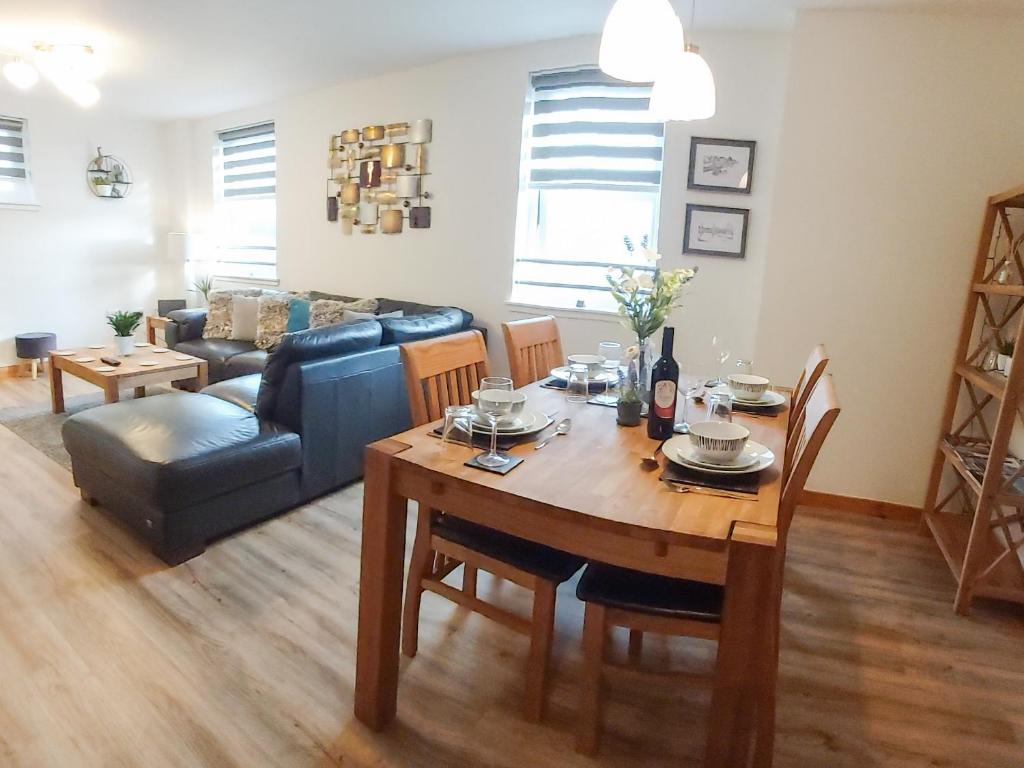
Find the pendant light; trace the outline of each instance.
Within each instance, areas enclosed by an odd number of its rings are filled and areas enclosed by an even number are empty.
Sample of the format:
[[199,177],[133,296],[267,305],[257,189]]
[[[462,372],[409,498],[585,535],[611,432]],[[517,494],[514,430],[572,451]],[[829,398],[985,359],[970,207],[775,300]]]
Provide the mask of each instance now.
[[[649,110],[656,118],[664,121],[677,120],[698,120],[713,117],[716,112],[716,87],[710,67],[700,54],[697,45],[688,44],[681,50],[676,48],[676,53],[667,60],[663,68],[655,80],[650,101]],[[696,0],[692,0],[690,32],[692,34]]]
[[33,87],[39,81],[39,75],[36,69],[27,62],[20,58],[16,58],[3,66],[3,73],[6,78],[12,85],[21,90],[26,90]]
[[616,0],[606,20],[599,50],[599,67],[605,74],[618,79],[634,82],[651,82],[663,68],[667,58],[683,47],[683,30],[679,19],[668,0]]

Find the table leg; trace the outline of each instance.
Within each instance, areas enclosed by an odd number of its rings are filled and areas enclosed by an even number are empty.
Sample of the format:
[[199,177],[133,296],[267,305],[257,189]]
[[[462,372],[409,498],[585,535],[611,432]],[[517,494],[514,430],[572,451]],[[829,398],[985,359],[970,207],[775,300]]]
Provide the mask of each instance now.
[[147,317],[146,321],[147,335],[147,339],[150,344],[155,345],[156,343],[156,329],[152,323],[151,318]]
[[197,365],[197,391],[201,390],[208,385],[208,364],[205,360]]
[[145,386],[139,386],[134,388],[134,394],[135,398],[144,398],[146,395],[146,390]]
[[391,439],[370,445],[366,450],[365,467],[355,692],[354,711],[359,720],[374,730],[381,730],[394,719],[397,707],[397,696],[407,501],[395,493],[393,455],[408,447]]
[[63,413],[65,409],[63,390],[62,370],[51,362],[50,369],[49,368],[52,409],[55,414]]
[[758,714],[757,700],[766,679],[763,666],[771,662],[770,616],[775,550],[773,546],[734,540],[730,544],[721,632],[719,640],[705,764],[705,768],[734,768],[747,765],[751,757]]
[[117,380],[112,379],[107,381],[104,391],[105,397],[105,403],[110,404],[119,402],[119,390]]

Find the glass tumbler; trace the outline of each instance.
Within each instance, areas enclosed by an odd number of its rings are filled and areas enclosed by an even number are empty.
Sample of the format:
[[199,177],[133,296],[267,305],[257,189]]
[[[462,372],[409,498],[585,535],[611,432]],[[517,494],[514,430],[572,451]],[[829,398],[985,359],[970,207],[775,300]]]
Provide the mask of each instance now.
[[448,444],[453,431],[458,430],[465,434],[468,441],[472,443],[473,418],[475,414],[474,406],[456,405],[445,407],[444,421],[442,429],[442,444]]
[[713,421],[732,422],[733,403],[732,396],[727,392],[714,392],[707,395],[707,417],[708,421]]
[[570,371],[567,386],[567,400],[571,402],[586,402],[589,398],[589,378],[587,366],[582,364],[574,364],[570,366]]

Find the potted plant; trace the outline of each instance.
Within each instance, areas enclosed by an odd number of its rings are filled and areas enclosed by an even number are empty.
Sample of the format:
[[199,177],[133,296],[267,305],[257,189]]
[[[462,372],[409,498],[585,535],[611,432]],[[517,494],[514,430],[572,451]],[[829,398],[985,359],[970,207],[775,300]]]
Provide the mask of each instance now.
[[107,323],[113,328],[115,335],[115,346],[119,355],[124,356],[130,356],[134,349],[134,333],[140,324],[143,316],[142,312],[136,311],[132,312],[118,311],[107,316]]
[[209,294],[214,288],[214,278],[208,275],[197,278],[193,283],[192,291],[202,296],[204,305],[209,305]]
[[638,383],[637,360],[639,356],[639,347],[631,346],[626,353],[628,361],[628,370],[624,381],[620,382],[620,394],[616,405],[617,409],[617,423],[622,426],[633,427],[640,425],[643,403],[637,384]]
[[[641,240],[640,250],[650,266],[646,268],[620,267],[612,268],[606,278],[611,288],[612,297],[617,301],[621,324],[636,335],[638,352],[637,361],[637,386],[641,400],[647,402],[652,358],[651,337],[666,321],[671,310],[681,306],[684,288],[696,275],[697,269],[681,268],[665,271],[656,268],[661,255],[647,248],[647,236]],[[627,235],[624,240],[627,250],[632,254],[635,249],[632,241]]]
[[997,340],[997,368],[1005,375],[1009,375],[1015,348],[1015,340],[1011,339]]
[[113,183],[110,177],[106,172],[101,174],[98,174],[91,179],[97,195],[101,197],[110,197],[112,193]]

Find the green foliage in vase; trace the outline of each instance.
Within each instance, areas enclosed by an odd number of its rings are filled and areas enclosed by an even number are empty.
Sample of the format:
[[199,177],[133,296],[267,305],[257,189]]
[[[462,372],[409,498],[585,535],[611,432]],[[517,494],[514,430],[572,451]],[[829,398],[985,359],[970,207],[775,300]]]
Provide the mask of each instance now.
[[131,337],[140,324],[144,313],[138,311],[132,312],[119,311],[107,316],[107,324],[111,326],[118,337]]
[[193,291],[200,293],[206,302],[209,303],[209,295],[214,287],[214,278],[210,276],[203,276],[194,281],[193,286]]
[[[656,268],[661,256],[647,248],[645,236],[640,250],[650,265],[655,268],[653,274],[647,270],[630,267],[613,268],[606,277],[613,297],[617,303],[622,325],[632,331],[640,341],[649,339],[666,321],[671,310],[681,306],[685,286],[697,275],[697,269],[681,268],[665,271]],[[632,254],[632,242],[628,236],[623,239]]]

